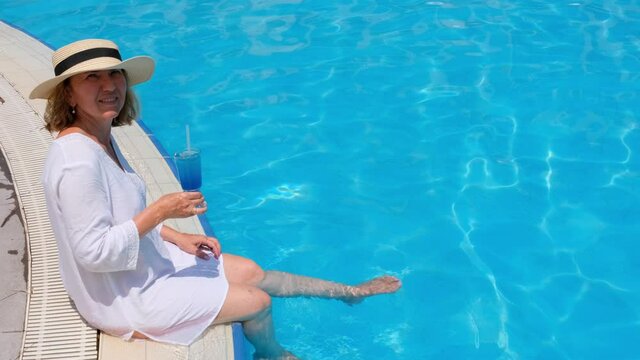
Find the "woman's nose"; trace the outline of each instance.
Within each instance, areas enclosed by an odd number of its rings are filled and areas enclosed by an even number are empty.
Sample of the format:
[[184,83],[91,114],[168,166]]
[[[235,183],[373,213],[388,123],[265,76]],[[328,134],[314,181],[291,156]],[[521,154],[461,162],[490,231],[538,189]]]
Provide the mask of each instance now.
[[105,90],[110,91],[115,89],[115,83],[113,79],[107,74],[102,76],[101,77],[101,86],[103,90]]

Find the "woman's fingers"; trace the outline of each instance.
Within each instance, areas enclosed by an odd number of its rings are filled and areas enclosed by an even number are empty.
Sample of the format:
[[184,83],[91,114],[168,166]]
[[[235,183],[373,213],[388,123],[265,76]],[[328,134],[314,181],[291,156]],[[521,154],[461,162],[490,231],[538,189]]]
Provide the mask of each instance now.
[[207,204],[205,200],[198,205],[194,205],[194,215],[199,215],[205,213],[207,210]]
[[195,192],[179,192],[171,194],[167,199],[170,203],[170,205],[173,209],[173,217],[188,217],[205,213],[207,210],[207,205],[202,193],[193,191]]
[[203,250],[199,248],[198,248],[195,253],[196,256],[202,259],[207,260],[209,259],[209,255]]
[[209,240],[212,245],[211,247],[214,254],[217,259],[220,256],[221,252],[221,246],[219,242],[216,238],[210,237],[206,238]]
[[219,242],[216,238],[212,237],[203,236],[202,238],[202,242],[199,244],[199,248],[203,248],[210,251],[214,254],[215,258],[219,257],[221,253],[221,247]]
[[187,192],[190,203],[191,209],[191,215],[199,215],[205,213],[207,210],[207,205],[203,195],[199,192]]
[[197,191],[183,191],[185,192],[181,192],[175,193],[189,200],[205,199],[202,193]]
[[181,246],[181,249],[186,252],[194,255],[205,260],[209,259],[212,254],[217,260],[221,253],[221,247],[219,241],[214,237],[209,237],[205,235],[183,234],[184,238],[183,246]]

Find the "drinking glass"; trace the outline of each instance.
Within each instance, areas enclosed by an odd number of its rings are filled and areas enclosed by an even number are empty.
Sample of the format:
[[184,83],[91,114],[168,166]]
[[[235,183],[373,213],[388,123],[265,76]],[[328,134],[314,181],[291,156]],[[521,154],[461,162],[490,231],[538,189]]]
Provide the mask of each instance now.
[[189,148],[174,154],[174,159],[178,172],[179,179],[181,186],[184,191],[198,191],[202,185],[201,164],[200,150],[193,148]]

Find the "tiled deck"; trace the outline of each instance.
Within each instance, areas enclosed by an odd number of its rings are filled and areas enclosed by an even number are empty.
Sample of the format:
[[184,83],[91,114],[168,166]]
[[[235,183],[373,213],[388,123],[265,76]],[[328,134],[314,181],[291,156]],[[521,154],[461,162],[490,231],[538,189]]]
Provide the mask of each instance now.
[[[37,40],[0,21],[0,121],[0,143],[13,179],[18,202],[25,228],[30,255],[27,312],[21,355],[23,359],[46,357],[50,358],[115,359],[234,359],[234,347],[231,326],[215,326],[189,347],[172,346],[148,341],[125,342],[101,333],[99,350],[97,331],[87,326],[73,309],[61,283],[58,271],[55,244],[48,221],[40,181],[43,161],[52,138],[42,127],[45,102],[41,100],[28,100],[29,91],[42,79],[49,77],[51,72],[50,60],[52,51]],[[165,193],[180,190],[179,184],[167,164],[166,160],[139,125],[114,129],[114,136],[127,160],[148,185],[148,200],[152,201]],[[181,231],[203,233],[203,227],[196,217],[174,221],[168,223]],[[15,312],[15,308],[8,308],[5,302],[0,302],[0,317]],[[11,346],[15,343],[0,337],[0,346]],[[0,209],[11,210],[12,204],[0,203]]]

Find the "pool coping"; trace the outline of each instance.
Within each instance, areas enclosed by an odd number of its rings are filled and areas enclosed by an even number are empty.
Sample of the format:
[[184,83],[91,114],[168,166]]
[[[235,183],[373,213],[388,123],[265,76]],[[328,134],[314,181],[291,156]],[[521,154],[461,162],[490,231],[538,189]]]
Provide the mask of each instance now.
[[[0,76],[0,81],[10,85],[25,102],[29,116],[38,116],[42,125],[42,115],[44,112],[45,100],[28,100],[28,93],[33,86],[49,76],[51,70],[50,59],[53,49],[50,45],[18,27],[0,19]],[[141,121],[133,126],[115,128],[113,134],[123,154],[132,167],[146,181],[148,188],[147,198],[151,201],[168,192],[180,191],[171,157],[149,130]],[[168,224],[183,231],[213,235],[213,230],[205,216],[176,220],[169,220]],[[244,337],[238,324],[229,325],[224,335],[231,344],[231,353],[228,358],[242,359],[246,357],[246,350],[244,346]],[[12,60],[7,48],[29,46],[29,54],[34,56],[21,56],[18,61]],[[30,230],[25,218],[23,202],[20,192],[16,191],[22,213],[22,217],[28,240]],[[11,162],[22,155],[14,152],[6,159],[13,177]],[[31,269],[29,268],[28,293],[32,293]],[[27,331],[23,328],[24,334],[21,355],[23,359]],[[48,223],[46,214],[35,221]],[[0,313],[11,311],[0,306]],[[30,182],[40,183],[38,176]],[[88,354],[89,358],[98,358],[98,355]],[[31,268],[31,253],[28,264]],[[24,319],[26,328],[28,319]],[[19,185],[14,184],[17,190]]]

